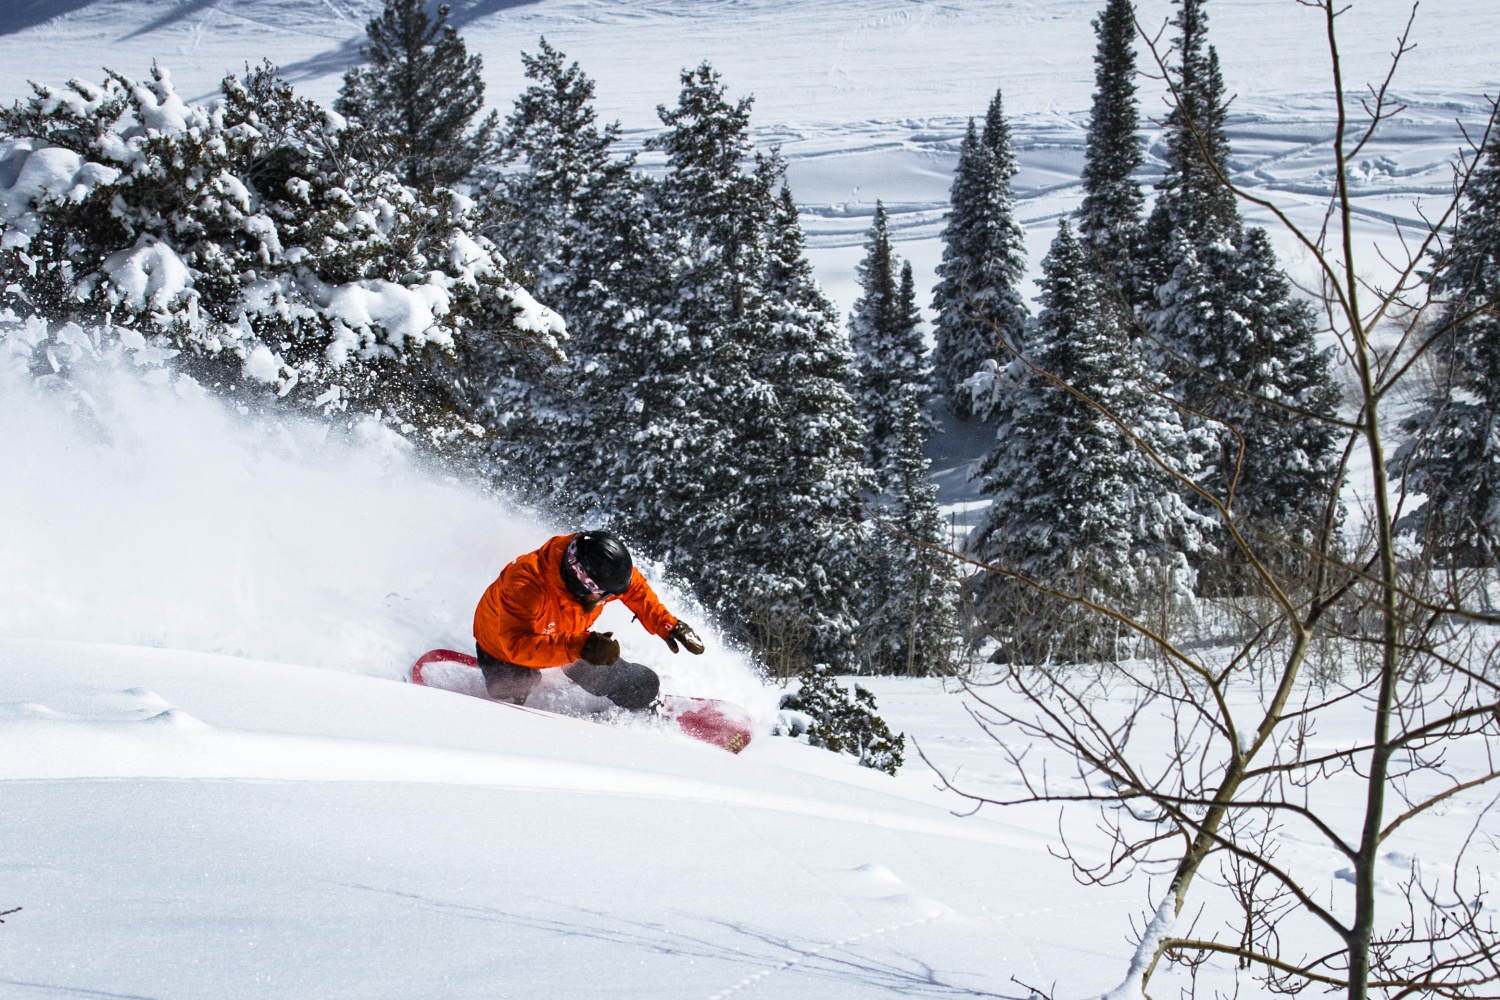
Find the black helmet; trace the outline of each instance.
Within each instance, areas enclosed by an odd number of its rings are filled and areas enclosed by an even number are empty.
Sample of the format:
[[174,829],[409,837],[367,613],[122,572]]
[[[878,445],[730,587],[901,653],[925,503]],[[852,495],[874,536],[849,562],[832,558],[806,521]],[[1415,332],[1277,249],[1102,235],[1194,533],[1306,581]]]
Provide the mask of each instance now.
[[593,531],[578,534],[569,545],[564,558],[563,577],[569,591],[581,600],[594,596],[623,594],[628,588],[632,579],[633,563],[630,555],[624,544],[609,531]]

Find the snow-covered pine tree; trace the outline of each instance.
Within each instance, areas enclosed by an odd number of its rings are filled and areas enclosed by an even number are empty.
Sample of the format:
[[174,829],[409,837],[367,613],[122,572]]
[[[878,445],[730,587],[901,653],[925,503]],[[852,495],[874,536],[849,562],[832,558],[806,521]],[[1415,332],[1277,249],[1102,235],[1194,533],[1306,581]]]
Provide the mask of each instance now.
[[857,524],[857,494],[864,481],[851,397],[848,345],[811,277],[779,156],[754,155],[748,136],[750,100],[729,103],[717,73],[705,64],[685,73],[678,107],[658,110],[669,130],[651,143],[668,156],[667,172],[647,190],[647,212],[668,243],[662,274],[641,306],[645,316],[615,357],[623,373],[618,394],[631,423],[619,431],[629,444],[609,450],[620,525],[696,588],[708,606],[779,672],[797,672],[819,662],[841,671],[854,665],[852,567],[867,531]]
[[933,357],[933,385],[956,415],[966,419],[973,415],[972,400],[962,386],[968,378],[1006,350],[1003,345],[1020,346],[1028,314],[1017,288],[1025,272],[1024,236],[1014,217],[1010,182],[1016,170],[998,92],[990,106],[983,137],[972,120],[962,144],[950,196],[951,205],[943,235],[945,246],[933,303],[937,316]]
[[798,678],[800,682],[798,690],[783,697],[781,707],[802,717],[805,729],[780,730],[782,735],[802,734],[810,745],[855,756],[859,764],[894,775],[903,762],[905,743],[904,733],[892,735],[888,726],[876,713],[877,707],[874,695],[856,682],[852,690],[845,688],[823,665],[805,670]]
[[502,178],[503,196],[512,217],[504,221],[504,247],[513,248],[518,260],[538,273],[537,291],[549,296],[555,287],[576,279],[579,247],[578,230],[587,226],[592,216],[626,183],[635,158],[613,152],[621,130],[618,122],[600,126],[593,104],[595,85],[576,62],[566,63],[565,56],[541,37],[536,54],[521,53],[525,76],[533,82],[517,98],[497,144],[503,163],[520,165],[522,169]]
[[[1173,351],[1174,394],[1189,411],[1203,415],[1202,426],[1218,440],[1200,484],[1226,502],[1243,529],[1288,540],[1286,569],[1297,566],[1296,549],[1313,544],[1330,516],[1338,519],[1334,419],[1339,397],[1328,353],[1315,344],[1316,318],[1309,304],[1295,297],[1263,229],[1251,227],[1232,245],[1221,241],[1195,248],[1180,231],[1171,253],[1178,262],[1171,279],[1158,291],[1158,308],[1147,320],[1156,338]],[[1225,563],[1202,573],[1202,584],[1214,590],[1237,586],[1238,552],[1225,550]]]
[[1434,332],[1435,391],[1424,408],[1403,424],[1408,437],[1392,475],[1404,475],[1408,490],[1425,495],[1425,502],[1402,522],[1429,550],[1465,565],[1492,565],[1500,560],[1500,140],[1500,115],[1492,117],[1489,138],[1480,153],[1481,160],[1466,189],[1464,201],[1447,252],[1440,256],[1430,284],[1440,304]]
[[1191,597],[1192,572],[1186,557],[1202,544],[1201,521],[1178,496],[1177,485],[1101,410],[1108,411],[1188,475],[1195,471],[1195,439],[1184,430],[1175,410],[1142,385],[1139,353],[1117,325],[1103,319],[1097,273],[1064,219],[1043,266],[1041,306],[1025,358],[1033,366],[1010,391],[994,448],[981,465],[982,489],[995,500],[970,542],[976,556],[1003,571],[986,572],[973,582],[980,620],[1000,643],[1005,657],[1029,661],[1119,656],[1123,636],[1107,618],[1038,591],[1010,573],[1069,594],[1085,596],[1132,614],[1161,613],[1163,603]]
[[428,14],[426,0],[386,0],[382,13],[366,25],[367,44],[360,51],[367,64],[347,70],[334,109],[374,130],[398,138],[397,160],[403,181],[413,188],[449,186],[468,177],[485,154],[498,121],[493,112],[471,133],[468,126],[484,105],[480,56],[470,55],[456,29],[448,24],[449,4],[438,5],[435,19]]
[[[904,398],[909,387],[922,399],[927,395],[930,373],[914,300],[914,283],[908,262],[898,278],[897,261],[890,242],[887,214],[881,202],[877,201],[863,261],[855,268],[862,295],[854,303],[849,322],[849,341],[855,354],[856,391],[866,464],[874,471],[877,494],[888,490],[889,466],[901,443]],[[923,411],[920,419],[929,420]]]
[[[620,451],[614,481],[620,482],[633,531],[672,566],[691,567],[691,578],[701,586],[708,562],[731,557],[733,508],[743,488],[740,442],[736,429],[751,400],[765,388],[752,382],[750,356],[761,330],[766,227],[771,200],[761,175],[741,168],[754,154],[748,135],[750,98],[728,104],[719,75],[707,63],[683,73],[678,107],[657,109],[667,130],[650,144],[667,155],[667,174],[649,190],[649,209],[667,234],[667,272],[657,300],[647,306],[654,321],[627,348],[637,378],[629,401],[637,416],[632,449]],[[715,607],[728,592],[716,589],[705,595]]]
[[1009,183],[1019,171],[1019,166],[1013,151],[1009,124],[1004,114],[1002,92],[998,88],[987,108],[980,139],[994,158],[996,170],[1007,186],[1006,190],[1009,195]]
[[1179,31],[1172,47],[1180,59],[1170,70],[1175,100],[1166,119],[1167,141],[1166,171],[1157,186],[1158,195],[1144,230],[1141,258],[1149,288],[1166,283],[1178,261],[1170,256],[1177,243],[1173,234],[1180,231],[1194,248],[1218,241],[1237,242],[1241,225],[1234,196],[1221,179],[1228,176],[1229,143],[1225,129],[1227,102],[1216,50],[1207,41],[1206,0],[1172,0],[1180,8],[1172,23]]
[[[923,321],[920,307],[917,302],[917,293],[913,267],[910,260],[905,260],[902,264],[899,294],[899,311],[909,329],[916,330]],[[930,391],[931,387],[930,364],[926,380],[923,385],[924,390]]]
[[936,493],[926,478],[928,463],[922,452],[933,427],[925,407],[929,378],[910,262],[902,264],[899,280],[884,205],[877,201],[864,259],[856,270],[862,294],[855,302],[848,326],[855,357],[864,453],[874,475],[874,499],[890,529],[877,532],[861,578],[869,612],[860,636],[861,668],[872,672],[921,674],[950,672],[955,666],[957,578],[952,566],[920,544],[924,541],[941,548],[948,542],[936,504]]
[[535,275],[535,288],[567,322],[570,335],[569,365],[543,373],[502,363],[475,376],[487,388],[484,421],[493,428],[490,461],[498,476],[514,488],[527,488],[550,498],[608,508],[610,494],[595,437],[598,426],[615,426],[628,416],[618,411],[618,345],[639,320],[644,267],[652,256],[652,230],[641,206],[641,185],[631,172],[633,157],[615,154],[618,124],[600,125],[592,103],[595,83],[542,38],[535,54],[522,54],[525,75],[533,82],[518,97],[498,143],[504,163],[515,167],[500,176],[494,195],[502,204],[495,230],[501,248]]
[[[1156,290],[1142,317],[1177,397],[1218,440],[1202,484],[1223,501],[1233,500],[1232,513],[1248,530],[1273,533],[1287,541],[1288,570],[1300,563],[1291,553],[1312,541],[1330,516],[1330,497],[1336,490],[1331,420],[1339,400],[1328,355],[1315,346],[1316,318],[1278,267],[1268,235],[1260,228],[1245,229],[1227,184],[1229,146],[1224,127],[1227,109],[1217,55],[1208,42],[1204,0],[1173,0],[1180,5],[1174,48],[1181,61],[1172,69],[1176,100],[1168,119],[1168,165],[1145,234],[1141,271]],[[1238,588],[1240,553],[1226,549],[1223,562],[1202,562],[1199,582],[1215,591]]]
[[859,459],[859,430],[855,402],[847,389],[854,374],[850,347],[835,310],[814,280],[791,191],[784,186],[779,159],[762,160],[767,187],[782,184],[769,221],[765,299],[769,328],[751,356],[752,373],[762,392],[738,429],[747,481],[736,526],[741,540],[727,569],[726,587],[747,566],[762,590],[751,594],[750,632],[755,646],[777,675],[799,675],[818,663],[848,666],[859,659],[855,631],[862,613],[862,558],[869,548],[871,529],[859,520],[859,495],[867,475]]
[[1,155],[18,170],[18,182],[5,191],[4,305],[18,315],[116,330],[155,349],[181,352],[175,363],[211,389],[257,400],[276,398],[331,414],[376,414],[404,432],[440,445],[475,430],[462,373],[470,352],[532,352],[559,358],[562,321],[516,285],[499,250],[477,233],[481,222],[468,203],[446,191],[416,191],[357,154],[379,143],[302,98],[268,66],[223,81],[223,100],[207,107],[184,103],[160,67],[147,82],[111,75],[99,88],[76,81],[64,89],[36,86],[33,98],[0,112]]
[[871,608],[860,634],[862,669],[873,673],[918,676],[953,673],[961,668],[963,652],[958,622],[960,596],[958,575],[953,559],[943,554],[951,544],[950,532],[937,506],[937,491],[929,476],[930,463],[923,452],[932,427],[920,386],[909,384],[902,389],[898,404],[897,440],[887,466],[886,499],[877,513],[882,522],[865,580]]
[[1138,290],[1134,275],[1134,262],[1141,236],[1143,196],[1135,175],[1143,161],[1138,131],[1134,12],[1132,0],[1110,0],[1093,24],[1098,41],[1095,57],[1095,88],[1086,141],[1083,179],[1084,197],[1078,213],[1078,229],[1089,248],[1094,267],[1106,280],[1105,291],[1117,290],[1123,304],[1138,304],[1151,289]]

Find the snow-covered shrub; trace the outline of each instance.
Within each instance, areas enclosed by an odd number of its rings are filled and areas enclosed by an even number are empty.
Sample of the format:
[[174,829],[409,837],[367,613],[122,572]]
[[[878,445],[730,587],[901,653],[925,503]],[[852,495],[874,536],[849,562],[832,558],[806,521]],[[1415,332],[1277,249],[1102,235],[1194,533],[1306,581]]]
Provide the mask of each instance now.
[[788,713],[799,713],[807,718],[796,720],[810,745],[856,756],[861,765],[894,774],[903,762],[905,745],[904,734],[893,735],[884,720],[878,714],[874,694],[856,683],[852,692],[842,686],[825,665],[819,665],[801,674],[799,690],[783,697],[780,707]]
[[75,80],[62,88],[34,85],[34,96],[0,113],[0,307],[15,317],[132,330],[155,348],[180,351],[177,363],[204,385],[222,392],[271,395],[330,413],[377,412],[394,427],[436,443],[479,429],[469,420],[463,373],[477,352],[512,351],[560,355],[563,323],[516,285],[501,255],[477,232],[482,222],[471,202],[454,191],[405,187],[389,169],[395,154],[390,140],[357,128],[294,92],[268,65],[223,82],[221,97],[207,105],[185,104],[161,67],[141,83],[113,73],[98,87]]

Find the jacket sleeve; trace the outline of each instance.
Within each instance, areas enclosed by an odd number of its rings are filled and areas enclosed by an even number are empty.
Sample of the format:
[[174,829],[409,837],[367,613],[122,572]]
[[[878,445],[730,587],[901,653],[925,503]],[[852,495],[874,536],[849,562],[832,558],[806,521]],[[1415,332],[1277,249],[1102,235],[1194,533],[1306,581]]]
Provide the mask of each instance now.
[[500,659],[520,666],[542,668],[568,665],[579,658],[587,634],[546,633],[538,630],[548,602],[547,594],[539,581],[529,575],[503,588],[498,588],[495,597],[498,604],[497,628],[492,634],[499,648],[486,651]]
[[631,583],[621,599],[628,609],[636,616],[647,631],[660,637],[664,637],[678,624],[678,619],[665,608],[639,570],[633,568]]

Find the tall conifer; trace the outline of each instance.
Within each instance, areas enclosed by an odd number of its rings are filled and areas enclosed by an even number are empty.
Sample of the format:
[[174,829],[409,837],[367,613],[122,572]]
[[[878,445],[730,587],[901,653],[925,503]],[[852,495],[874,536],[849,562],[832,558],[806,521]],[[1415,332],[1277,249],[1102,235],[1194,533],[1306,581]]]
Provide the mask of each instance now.
[[1310,306],[1293,295],[1290,283],[1278,266],[1266,232],[1257,227],[1247,230],[1235,245],[1219,242],[1196,248],[1180,232],[1172,253],[1178,263],[1170,281],[1159,290],[1159,309],[1150,320],[1157,337],[1176,351],[1174,394],[1192,411],[1212,419],[1207,425],[1217,438],[1217,450],[1201,483],[1222,500],[1232,501],[1232,511],[1244,525],[1257,530],[1290,533],[1298,544],[1310,544],[1327,515],[1330,491],[1336,489],[1333,424],[1339,396],[1327,352],[1315,344],[1316,318]]
[[1024,236],[1014,217],[1011,181],[1016,169],[998,91],[990,107],[983,136],[971,120],[961,150],[950,195],[951,207],[943,235],[945,246],[932,308],[938,313],[933,356],[934,388],[945,397],[954,413],[964,419],[973,415],[972,403],[961,385],[987,362],[1003,353],[1003,344],[1020,345],[1028,313],[1017,288],[1025,273]]
[[865,446],[866,462],[875,473],[879,490],[884,490],[889,466],[900,445],[905,395],[909,389],[919,398],[926,397],[929,377],[925,347],[919,328],[920,316],[915,307],[915,291],[909,263],[905,264],[898,279],[897,261],[890,242],[887,215],[882,203],[877,203],[864,258],[856,271],[862,294],[854,303],[849,325],[849,339],[855,353],[857,372],[857,396]]
[[669,239],[665,279],[631,348],[631,363],[639,376],[629,390],[634,432],[622,481],[629,529],[695,586],[724,624],[747,639],[784,673],[823,662],[844,670],[854,663],[851,561],[860,544],[854,509],[863,474],[857,456],[847,348],[803,257],[795,210],[783,188],[784,164],[775,156],[754,156],[748,137],[750,100],[729,103],[718,75],[706,64],[685,73],[678,107],[658,111],[668,131],[651,144],[668,155],[668,173],[651,188],[649,209]]
[[[1144,320],[1154,342],[1161,346],[1174,393],[1219,440],[1203,481],[1247,528],[1291,535],[1295,544],[1305,544],[1327,519],[1335,472],[1329,423],[1339,400],[1328,357],[1315,344],[1316,319],[1308,305],[1296,299],[1263,229],[1243,227],[1232,192],[1226,184],[1229,148],[1225,125],[1227,110],[1216,51],[1208,43],[1204,0],[1173,0],[1179,4],[1173,75],[1176,101],[1168,120],[1168,166],[1148,225],[1142,261],[1157,289]],[[1226,550],[1229,586],[1236,587],[1238,553]],[[1217,588],[1226,581],[1210,573],[1205,582]]]
[[1438,390],[1404,426],[1410,436],[1397,474],[1406,475],[1409,488],[1426,496],[1425,502],[1405,523],[1429,548],[1468,564],[1500,562],[1500,135],[1496,135],[1500,114],[1491,120],[1490,138],[1481,152],[1481,162],[1469,184],[1448,252],[1440,258],[1431,283],[1440,304],[1435,351]]
[[488,374],[491,460],[504,482],[574,504],[606,508],[616,490],[594,440],[596,428],[628,419],[618,408],[622,392],[634,374],[620,354],[620,341],[641,321],[655,234],[644,214],[640,182],[631,173],[633,158],[615,153],[618,124],[600,125],[592,104],[594,83],[542,38],[535,54],[522,54],[525,73],[532,82],[518,97],[498,143],[506,166],[496,196],[505,208],[495,229],[508,256],[534,274],[539,291],[567,322],[570,335],[569,365],[544,372],[515,366],[499,367]]
[[[1160,454],[1171,457],[1184,473],[1194,473],[1198,445],[1177,419],[1176,411],[1144,386],[1138,351],[1101,307],[1099,277],[1065,219],[1043,264],[1042,304],[1026,359],[1037,368],[1020,376],[997,432],[994,449],[981,465],[982,490],[995,498],[972,543],[978,557],[1047,586],[1138,613],[1162,601],[1190,595],[1192,575],[1186,556],[1201,543],[1200,520],[1178,496],[1176,485],[1100,408],[1117,417]],[[1072,604],[1047,597],[1001,572],[981,576],[976,589],[981,619],[1013,656],[1033,661],[1053,657],[1117,656],[1121,651],[1112,624]]]
[[747,476],[737,523],[744,544],[722,566],[727,587],[749,595],[751,633],[764,656],[779,658],[778,673],[802,672],[818,663],[850,666],[858,654],[855,634],[864,605],[861,557],[869,548],[871,531],[858,517],[859,494],[868,477],[861,461],[856,403],[848,388],[854,376],[852,352],[835,310],[814,279],[791,191],[784,186],[779,159],[766,159],[762,165],[768,186],[783,183],[768,221],[765,336],[752,355],[752,372],[762,390],[737,432],[741,438]]
[[1080,235],[1086,240],[1096,269],[1107,278],[1107,288],[1117,288],[1126,302],[1135,303],[1140,297],[1133,275],[1140,234],[1143,196],[1135,175],[1143,161],[1139,138],[1133,40],[1136,33],[1132,0],[1111,0],[1093,23],[1099,43],[1095,56],[1095,87],[1085,150],[1085,161],[1082,175],[1084,195],[1078,214]]
[[401,157],[405,182],[414,187],[447,186],[467,177],[484,154],[498,119],[491,113],[472,134],[466,130],[483,105],[484,88],[479,55],[468,56],[464,42],[448,21],[450,6],[439,4],[436,19],[428,15],[424,0],[386,0],[383,12],[366,25],[367,44],[360,49],[368,65],[353,67],[346,73],[335,110],[402,141]]
[[870,672],[918,676],[953,673],[960,668],[963,652],[958,623],[959,581],[952,559],[942,554],[951,544],[950,533],[937,505],[937,491],[930,478],[930,462],[923,453],[931,430],[922,394],[916,385],[904,386],[897,404],[897,437],[886,469],[886,498],[878,510],[886,525],[875,537],[875,551],[866,574],[869,612],[861,631],[861,667]]
[[1203,0],[1173,0],[1180,8],[1172,23],[1179,31],[1173,45],[1179,61],[1170,69],[1175,97],[1166,121],[1167,162],[1164,177],[1157,185],[1158,195],[1146,227],[1143,258],[1154,270],[1150,277],[1159,285],[1167,279],[1176,261],[1169,258],[1175,231],[1180,231],[1196,247],[1220,240],[1237,241],[1241,224],[1234,196],[1222,179],[1228,175],[1227,103],[1216,50],[1207,41],[1208,19]]

